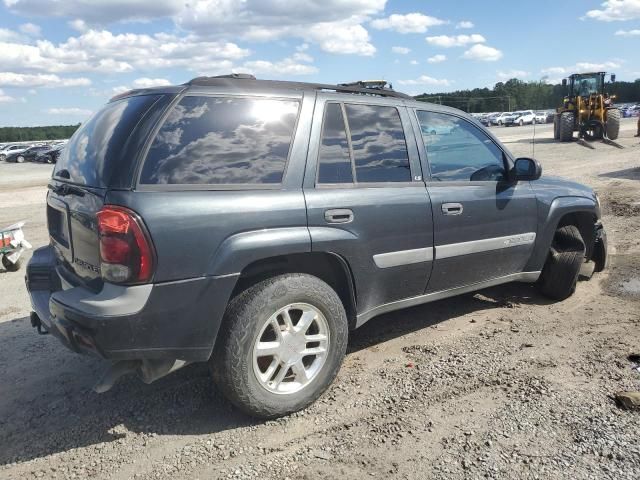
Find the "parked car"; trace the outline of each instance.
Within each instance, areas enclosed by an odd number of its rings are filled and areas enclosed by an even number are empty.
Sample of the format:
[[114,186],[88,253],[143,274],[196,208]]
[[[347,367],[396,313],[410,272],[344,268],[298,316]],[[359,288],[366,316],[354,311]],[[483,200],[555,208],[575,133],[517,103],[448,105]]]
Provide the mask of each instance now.
[[46,145],[38,145],[27,148],[23,151],[15,151],[11,153],[6,156],[6,161],[11,162],[22,163],[26,161],[31,161],[35,160],[37,154],[50,148]]
[[481,119],[481,123],[485,126],[490,126],[493,124],[493,120],[497,118],[500,114],[498,113],[492,113],[485,116]]
[[552,123],[554,122],[554,118],[556,113],[555,110],[548,110],[546,113],[546,122],[544,123]]
[[56,163],[61,151],[64,148],[65,144],[56,144],[56,145],[43,150],[37,153],[36,158],[35,156],[35,161],[45,163]]
[[503,121],[505,126],[510,126],[517,125],[521,126],[525,124],[531,124],[535,122],[535,113],[531,110],[525,110],[523,111],[517,111],[505,117]]
[[535,114],[534,123],[546,124],[548,116],[546,111],[536,111]]
[[28,148],[29,147],[25,145],[15,144],[5,145],[1,150],[0,148],[0,161],[5,161],[8,155],[14,153],[18,153],[22,152]]
[[[601,223],[599,199],[591,188],[556,178],[541,178],[541,165],[532,158],[517,158],[491,133],[460,110],[423,102],[387,88],[257,80],[249,76],[232,75],[223,77],[201,77],[182,85],[131,91],[114,98],[76,131],[54,168],[46,203],[50,244],[35,251],[28,265],[26,281],[33,309],[31,324],[52,334],[73,351],[96,354],[112,362],[95,389],[105,392],[121,374],[135,371],[148,383],[192,362],[207,362],[221,391],[242,410],[257,417],[272,418],[300,410],[318,398],[334,379],[345,355],[349,333],[380,314],[514,281],[535,282],[543,294],[558,301],[573,294],[582,263],[592,261],[596,272],[606,265],[606,236]],[[449,131],[448,135],[431,135],[432,124]]]
[[492,119],[492,125],[495,125],[502,126],[504,123],[505,118],[511,115],[513,113],[511,112],[504,112],[497,115],[497,116]]

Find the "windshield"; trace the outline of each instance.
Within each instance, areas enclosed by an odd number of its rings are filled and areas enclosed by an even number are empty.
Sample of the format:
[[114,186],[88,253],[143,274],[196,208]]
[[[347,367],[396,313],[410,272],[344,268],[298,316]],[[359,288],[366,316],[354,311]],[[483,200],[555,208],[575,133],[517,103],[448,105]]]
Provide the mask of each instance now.
[[598,94],[599,90],[599,77],[576,77],[574,85],[575,94],[581,96],[588,96],[594,94]]
[[158,95],[143,95],[125,98],[108,104],[95,114],[78,129],[67,143],[67,148],[63,149],[54,171],[53,176],[58,179],[62,179],[74,183],[97,187],[106,187],[111,175],[123,162],[131,160],[121,158],[124,148],[131,133],[141,118],[159,97]]

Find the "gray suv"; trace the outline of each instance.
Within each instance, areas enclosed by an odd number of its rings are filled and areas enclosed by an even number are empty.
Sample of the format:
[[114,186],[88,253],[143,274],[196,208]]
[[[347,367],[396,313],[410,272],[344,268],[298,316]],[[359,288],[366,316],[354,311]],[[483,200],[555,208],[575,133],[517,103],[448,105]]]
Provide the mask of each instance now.
[[537,282],[543,295],[562,300],[572,294],[584,263],[597,272],[606,266],[606,238],[600,222],[599,197],[585,186],[555,178],[540,179],[541,167],[533,158],[515,158],[487,129],[461,111],[419,101],[375,83],[331,85],[260,80],[244,75],[197,78],[184,85],[131,91],[114,98],[75,132],[54,169],[46,201],[50,245],[35,251],[25,277],[33,306],[32,323],[41,333],[52,333],[74,352],[92,353],[112,362],[95,389],[107,391],[120,375],[134,371],[147,383],[192,362],[208,362],[217,385],[243,412],[269,419],[299,410],[316,400],[335,378],[345,354],[349,332],[383,313],[509,282]]

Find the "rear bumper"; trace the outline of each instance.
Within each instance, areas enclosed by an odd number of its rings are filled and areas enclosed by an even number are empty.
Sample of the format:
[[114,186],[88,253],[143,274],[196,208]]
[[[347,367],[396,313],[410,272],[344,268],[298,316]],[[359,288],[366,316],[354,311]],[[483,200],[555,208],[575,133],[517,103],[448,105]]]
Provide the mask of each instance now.
[[33,309],[43,326],[71,350],[81,353],[89,353],[113,360],[142,359],[179,359],[187,361],[203,361],[209,358],[229,298],[237,280],[237,276],[203,277],[173,282],[133,286],[122,286],[106,283],[98,293],[84,287],[62,288],[63,282],[57,272],[55,258],[51,247],[44,247],[35,251],[27,269],[26,281]]

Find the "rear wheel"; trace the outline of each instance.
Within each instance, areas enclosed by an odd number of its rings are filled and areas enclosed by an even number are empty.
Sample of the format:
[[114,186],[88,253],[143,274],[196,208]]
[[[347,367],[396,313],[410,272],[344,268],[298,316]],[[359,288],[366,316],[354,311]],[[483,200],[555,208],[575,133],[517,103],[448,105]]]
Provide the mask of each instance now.
[[564,300],[574,293],[581,266],[585,258],[585,245],[577,227],[573,225],[565,225],[556,231],[547,259],[538,282],[538,286],[541,293],[550,298],[557,300]]
[[616,140],[619,136],[620,122],[621,115],[620,114],[620,110],[616,108],[612,108],[607,110],[607,119],[605,127],[606,134],[607,138],[612,140]]
[[559,120],[559,140],[563,142],[567,142],[572,141],[573,137],[574,126],[575,120],[575,116],[573,112],[561,112]]
[[519,126],[523,126],[524,124],[523,120],[521,119],[520,118],[519,125]]
[[247,414],[261,418],[274,418],[303,409],[317,399],[331,383],[337,374],[346,351],[348,327],[345,311],[338,294],[320,279],[306,274],[285,274],[259,283],[239,294],[229,304],[210,363],[214,379],[227,398]]

